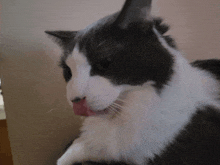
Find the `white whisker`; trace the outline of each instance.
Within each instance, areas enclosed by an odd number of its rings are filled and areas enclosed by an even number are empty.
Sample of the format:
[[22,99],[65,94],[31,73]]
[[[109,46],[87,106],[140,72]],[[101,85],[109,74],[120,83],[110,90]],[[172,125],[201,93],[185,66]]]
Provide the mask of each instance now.
[[52,111],[59,110],[57,108],[53,108],[51,109],[47,112],[45,113],[51,113]]
[[121,112],[115,109],[112,109],[111,111],[116,114],[119,114]]
[[114,105],[111,106],[116,109],[120,109],[121,107]]
[[113,107],[109,107],[109,110],[115,112],[115,108]]
[[120,108],[124,107],[123,106],[119,104],[115,103],[113,103],[112,106]]
[[111,105],[110,107],[109,105],[109,109],[111,112],[118,113],[119,113],[118,108]]
[[126,103],[125,100],[118,98],[115,100],[123,103]]
[[52,109],[47,112],[45,113],[49,113],[55,110],[53,109]]

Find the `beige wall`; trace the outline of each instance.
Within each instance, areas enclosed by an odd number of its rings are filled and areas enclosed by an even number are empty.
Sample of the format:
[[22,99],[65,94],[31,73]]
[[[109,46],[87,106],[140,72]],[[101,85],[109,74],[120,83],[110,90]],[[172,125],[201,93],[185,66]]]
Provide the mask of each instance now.
[[[15,165],[52,165],[61,153],[63,146],[77,136],[80,123],[79,117],[74,116],[72,109],[67,103],[65,93],[65,83],[62,78],[61,69],[57,67],[57,62],[60,52],[59,48],[44,34],[44,30],[77,30],[108,14],[112,13],[120,9],[124,1],[119,0],[38,0],[2,0],[1,49],[0,47],[1,61],[0,59],[2,84],[8,125],[13,157]],[[186,57],[191,60],[209,58],[220,58],[220,19],[219,0],[200,1],[200,0],[159,0],[154,2],[153,12],[157,15],[163,16],[168,23],[172,25],[170,33],[174,35],[180,48],[186,53]]]

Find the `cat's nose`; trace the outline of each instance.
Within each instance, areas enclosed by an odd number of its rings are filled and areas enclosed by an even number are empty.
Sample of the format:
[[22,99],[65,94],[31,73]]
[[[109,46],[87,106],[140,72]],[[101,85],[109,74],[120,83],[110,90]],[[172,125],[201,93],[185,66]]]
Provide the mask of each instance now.
[[80,97],[76,97],[72,100],[70,100],[74,103],[79,103],[80,101],[85,99],[85,97],[81,98]]

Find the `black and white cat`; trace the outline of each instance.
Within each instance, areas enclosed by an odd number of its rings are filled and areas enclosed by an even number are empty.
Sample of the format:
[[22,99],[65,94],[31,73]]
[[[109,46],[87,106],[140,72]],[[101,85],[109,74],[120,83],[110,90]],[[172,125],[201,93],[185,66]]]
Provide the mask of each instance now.
[[83,124],[80,137],[74,141],[61,158],[57,161],[57,165],[70,165],[85,162],[89,164],[108,164],[167,165],[194,165],[198,164],[215,165],[220,164],[220,81],[220,60],[201,60],[190,64],[181,54],[172,38],[163,34],[168,30],[168,26],[162,23],[162,19],[151,16],[151,0],[126,0],[123,9],[119,12],[103,18],[82,30],[78,31],[47,31],[63,49],[60,65],[63,69],[64,77],[67,83],[67,99],[77,115],[87,116]]

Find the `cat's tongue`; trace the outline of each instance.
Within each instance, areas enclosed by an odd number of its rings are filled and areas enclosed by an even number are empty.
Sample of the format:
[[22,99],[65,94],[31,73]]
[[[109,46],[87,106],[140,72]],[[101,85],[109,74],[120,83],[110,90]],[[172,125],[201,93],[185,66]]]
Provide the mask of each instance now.
[[86,116],[91,116],[97,114],[94,112],[87,106],[86,99],[82,99],[81,101],[77,103],[73,103],[73,110],[75,114],[75,115]]

